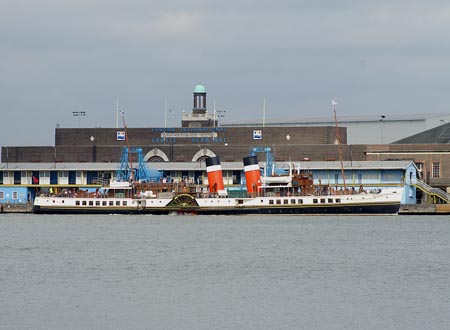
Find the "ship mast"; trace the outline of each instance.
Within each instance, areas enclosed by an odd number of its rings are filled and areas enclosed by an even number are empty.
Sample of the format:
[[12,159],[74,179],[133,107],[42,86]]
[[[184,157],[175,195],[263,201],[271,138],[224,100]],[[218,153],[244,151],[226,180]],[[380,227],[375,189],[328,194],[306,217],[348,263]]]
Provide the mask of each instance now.
[[133,164],[131,156],[131,152],[128,137],[127,126],[125,120],[124,113],[125,112],[120,109],[119,110],[122,116],[124,131],[125,129],[125,140],[127,145],[128,151],[128,156],[130,167],[130,175],[129,179],[131,183],[132,182],[134,181],[134,173]]
[[337,102],[333,100],[332,101],[333,110],[334,114],[334,118],[336,127],[336,134],[338,142],[338,147],[339,157],[340,161],[342,178],[343,178],[344,192],[346,191],[345,170],[344,172],[343,157],[342,146],[341,139],[340,135],[339,130],[336,112],[335,107],[337,104]]

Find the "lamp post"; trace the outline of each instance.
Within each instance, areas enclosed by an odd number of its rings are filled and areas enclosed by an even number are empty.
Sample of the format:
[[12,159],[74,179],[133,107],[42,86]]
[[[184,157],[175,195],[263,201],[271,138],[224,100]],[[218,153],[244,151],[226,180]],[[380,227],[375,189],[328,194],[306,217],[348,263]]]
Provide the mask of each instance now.
[[381,115],[380,117],[381,127],[381,144],[384,144],[384,120],[386,117],[385,115]]
[[80,117],[85,117],[87,115],[85,111],[73,111],[73,117],[78,117],[78,127],[80,127]]

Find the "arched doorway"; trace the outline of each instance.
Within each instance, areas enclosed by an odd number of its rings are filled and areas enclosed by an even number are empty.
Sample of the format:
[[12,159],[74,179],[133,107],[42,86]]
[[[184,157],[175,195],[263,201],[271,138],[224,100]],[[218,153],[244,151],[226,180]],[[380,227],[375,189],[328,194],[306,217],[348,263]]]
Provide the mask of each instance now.
[[201,161],[202,160],[206,158],[212,157],[216,157],[216,154],[212,151],[206,148],[204,148],[200,150],[193,156],[192,161],[193,162]]
[[151,162],[167,162],[170,160],[169,159],[165,153],[161,150],[159,148],[155,148],[151,150],[144,156],[144,161]]

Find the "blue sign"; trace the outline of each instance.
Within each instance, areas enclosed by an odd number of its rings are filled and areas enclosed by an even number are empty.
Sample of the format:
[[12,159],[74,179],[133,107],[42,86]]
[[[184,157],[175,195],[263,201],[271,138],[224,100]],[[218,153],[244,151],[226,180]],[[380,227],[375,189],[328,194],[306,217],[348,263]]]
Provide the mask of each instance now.
[[254,130],[253,133],[253,139],[256,140],[261,140],[262,138],[262,130]]
[[116,137],[118,141],[124,141],[126,136],[126,135],[125,131],[117,131],[116,133]]

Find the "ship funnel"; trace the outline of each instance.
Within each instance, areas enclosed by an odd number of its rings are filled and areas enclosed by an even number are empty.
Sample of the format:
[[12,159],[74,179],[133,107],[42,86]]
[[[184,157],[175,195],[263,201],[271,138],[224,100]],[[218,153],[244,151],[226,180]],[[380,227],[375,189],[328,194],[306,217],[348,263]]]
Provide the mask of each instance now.
[[243,158],[245,176],[246,180],[246,184],[248,193],[255,193],[261,191],[261,176],[257,156],[250,156]]
[[219,191],[224,191],[224,186],[221,166],[219,157],[213,157],[209,158],[205,159],[207,173],[210,192],[215,193],[219,193]]

